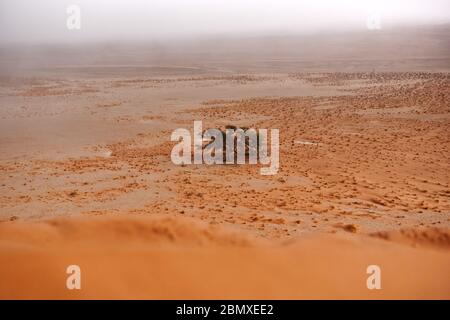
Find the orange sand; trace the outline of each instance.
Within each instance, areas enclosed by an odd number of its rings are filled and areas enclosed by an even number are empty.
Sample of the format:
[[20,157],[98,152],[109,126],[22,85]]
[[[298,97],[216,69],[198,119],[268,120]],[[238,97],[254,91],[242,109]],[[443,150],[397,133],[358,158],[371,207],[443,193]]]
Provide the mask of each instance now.
[[[272,244],[256,241],[187,219],[126,217],[42,221],[38,223],[5,223],[0,226],[0,264],[2,268],[2,279],[0,287],[0,298],[43,298],[70,299],[74,298],[141,299],[308,299],[321,298],[325,299],[446,298],[450,297],[450,284],[449,280],[450,257],[445,248],[450,244],[450,234],[446,233],[446,243],[436,242],[436,247],[429,248],[420,246],[422,242],[418,236],[415,242],[416,248],[365,236],[349,235],[332,235],[312,236],[300,241]],[[82,290],[68,291],[65,286],[67,265],[79,264],[82,274]],[[374,263],[381,267],[382,289],[370,291],[366,286],[366,267]]]

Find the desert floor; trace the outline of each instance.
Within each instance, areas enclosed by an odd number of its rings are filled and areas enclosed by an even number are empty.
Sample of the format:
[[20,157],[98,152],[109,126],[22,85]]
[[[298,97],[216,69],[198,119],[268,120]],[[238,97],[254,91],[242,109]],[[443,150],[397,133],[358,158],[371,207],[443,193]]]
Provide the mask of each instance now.
[[[189,299],[236,298],[240,299],[357,298],[450,298],[450,76],[446,59],[433,59],[435,68],[413,66],[414,72],[405,71],[406,65],[397,63],[394,71],[389,71],[389,62],[378,72],[324,72],[328,63],[315,71],[266,71],[217,68],[205,70],[183,65],[158,67],[110,66],[63,67],[25,77],[0,77],[0,298],[110,298]],[[192,129],[194,120],[202,120],[204,129],[222,127],[228,124],[280,130],[280,170],[276,176],[261,176],[258,165],[174,165],[171,161],[171,132],[177,128]],[[66,289],[66,267],[75,264],[82,269],[82,290]],[[369,290],[366,285],[368,265],[378,265],[381,269],[381,290]]]

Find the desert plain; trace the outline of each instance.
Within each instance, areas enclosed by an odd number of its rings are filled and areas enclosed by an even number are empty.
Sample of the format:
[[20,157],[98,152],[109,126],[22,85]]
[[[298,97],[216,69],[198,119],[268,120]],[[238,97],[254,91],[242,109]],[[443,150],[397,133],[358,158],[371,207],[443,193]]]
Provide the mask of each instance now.
[[[312,36],[209,40],[195,43],[145,46],[123,43],[62,48],[1,48],[0,113],[0,298],[111,299],[441,299],[450,299],[450,49],[447,25],[440,27]],[[280,133],[280,169],[275,176],[261,176],[258,165],[174,165],[169,156],[175,143],[169,139],[173,130],[192,127],[195,120],[202,120],[205,128],[218,128],[229,124],[255,128],[277,128]],[[66,267],[79,264],[82,274],[82,290],[66,289]],[[381,290],[369,290],[366,284],[370,264],[381,268]]]

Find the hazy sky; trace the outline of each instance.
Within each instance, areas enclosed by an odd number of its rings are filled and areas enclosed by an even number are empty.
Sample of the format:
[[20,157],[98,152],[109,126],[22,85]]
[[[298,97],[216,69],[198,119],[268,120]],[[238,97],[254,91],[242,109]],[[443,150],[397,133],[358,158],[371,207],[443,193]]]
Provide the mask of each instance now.
[[[450,0],[71,0],[0,0],[0,39],[1,43],[12,42],[36,42],[41,43],[59,41],[81,41],[146,39],[151,40],[177,37],[243,33],[247,34],[288,32],[295,33],[338,30],[351,28],[367,30],[366,21],[370,15],[380,16],[381,27],[399,23],[421,24],[450,22]],[[69,31],[66,25],[67,16],[66,8],[73,3],[81,8],[81,29]]]

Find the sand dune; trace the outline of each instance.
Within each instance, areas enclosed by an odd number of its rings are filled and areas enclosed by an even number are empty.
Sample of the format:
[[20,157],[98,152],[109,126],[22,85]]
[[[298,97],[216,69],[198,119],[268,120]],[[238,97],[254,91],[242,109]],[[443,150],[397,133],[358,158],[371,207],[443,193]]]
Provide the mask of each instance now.
[[[54,220],[30,223],[1,223],[0,228],[0,261],[2,277],[0,288],[0,298],[55,298],[59,299],[88,298],[162,299],[166,298],[195,299],[259,298],[268,299],[323,298],[327,299],[356,298],[448,298],[450,294],[448,271],[450,267],[450,258],[447,245],[444,249],[419,249],[359,235],[317,235],[286,243],[267,243],[242,237],[229,231],[209,227],[188,219],[127,217]],[[79,264],[82,272],[82,290],[69,291],[65,288],[66,268],[72,264]],[[377,263],[382,269],[382,290],[368,290],[366,286],[366,267]],[[428,230],[430,235],[437,234],[437,230]]]

